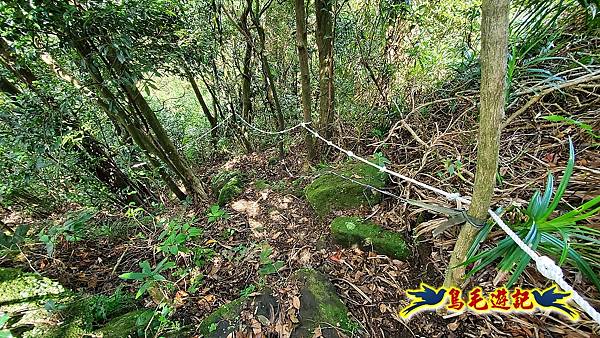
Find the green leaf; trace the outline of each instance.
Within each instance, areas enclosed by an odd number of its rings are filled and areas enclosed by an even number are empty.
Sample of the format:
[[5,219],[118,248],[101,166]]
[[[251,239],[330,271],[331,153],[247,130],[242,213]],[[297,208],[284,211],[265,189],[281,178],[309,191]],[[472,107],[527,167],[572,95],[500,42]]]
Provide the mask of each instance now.
[[189,237],[196,237],[202,235],[203,231],[200,229],[195,227],[191,227],[188,231]]
[[568,254],[569,246],[569,240],[568,242],[569,237],[567,233],[566,232],[561,230],[560,232],[563,238],[563,246],[562,250],[558,263],[559,266],[562,266],[566,259]]
[[[589,264],[589,263],[585,261],[581,255],[571,248],[568,248],[568,256],[575,264],[582,273],[589,280],[596,286],[597,290],[600,290],[600,280]],[[563,242],[549,234],[542,234],[541,239],[541,243],[549,245],[552,247],[562,251],[563,247]],[[548,250],[547,246],[545,249]]]
[[477,234],[467,253],[466,258],[467,260],[473,256],[475,252],[479,249],[481,244],[483,243],[489,234],[490,231],[494,224],[493,222],[487,222],[486,224]]
[[137,292],[135,298],[138,299],[150,288],[153,283],[154,282],[149,281],[144,283],[143,283],[139,290]]
[[569,137],[569,159],[562,178],[558,188],[551,205],[549,206],[547,210],[540,219],[544,220],[548,218],[557,207],[563,194],[566,189],[572,173],[574,168],[575,154],[574,147],[571,139]]
[[165,277],[159,274],[153,274],[152,277],[153,280],[158,281],[165,281],[166,279]]
[[174,262],[169,262],[171,261],[167,262],[162,266],[162,267],[160,271],[162,271],[174,268],[176,266]]
[[187,238],[187,235],[183,233],[179,233],[175,238],[175,243],[180,244],[185,242]]
[[119,278],[129,280],[142,280],[148,276],[148,274],[144,273],[132,272],[129,272],[119,275]]
[[143,273],[147,274],[151,273],[151,268],[149,262],[147,260],[143,260],[145,261],[139,262],[140,269],[141,268]]

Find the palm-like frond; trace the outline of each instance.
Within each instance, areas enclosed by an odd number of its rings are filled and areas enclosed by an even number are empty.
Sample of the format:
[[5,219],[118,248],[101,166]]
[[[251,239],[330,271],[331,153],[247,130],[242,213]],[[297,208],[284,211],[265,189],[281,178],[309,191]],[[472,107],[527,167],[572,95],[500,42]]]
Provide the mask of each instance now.
[[[600,281],[592,266],[599,268],[597,249],[600,245],[600,230],[577,224],[597,214],[600,210],[600,195],[576,208],[557,217],[549,219],[559,205],[567,186],[574,168],[575,153],[571,140],[568,145],[570,155],[563,176],[554,194],[554,176],[549,174],[544,192],[536,191],[533,195],[526,209],[520,211],[527,216],[527,220],[512,227],[525,243],[533,249],[554,257],[560,265],[566,263],[577,268],[600,290]],[[477,263],[466,275],[471,276],[497,260],[501,259],[497,266],[500,271],[512,274],[507,283],[507,287],[512,286],[518,279],[530,261],[530,257],[514,243],[510,237],[505,237],[495,247],[476,254],[482,243],[489,234],[493,225],[491,221],[482,229],[469,249],[466,260],[463,265]]]

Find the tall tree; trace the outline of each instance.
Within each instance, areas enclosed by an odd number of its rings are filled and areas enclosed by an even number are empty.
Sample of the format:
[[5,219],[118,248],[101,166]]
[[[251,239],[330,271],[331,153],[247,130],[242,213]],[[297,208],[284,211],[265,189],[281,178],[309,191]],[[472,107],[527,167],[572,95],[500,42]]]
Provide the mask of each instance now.
[[[266,48],[266,42],[265,31],[261,23],[261,16],[268,8],[273,1],[269,1],[261,8],[259,0],[255,0],[255,7],[251,14],[252,21],[257,30],[258,40],[259,43],[256,51],[260,61],[264,79],[267,98],[270,108],[275,118],[277,130],[281,132],[284,128],[284,116],[282,111],[278,93],[269,61],[265,52]],[[284,154],[283,143],[283,139],[280,135],[279,148],[279,154],[282,158]]]
[[[480,117],[475,182],[471,204],[468,213],[472,218],[481,222],[487,218],[495,183],[498,161],[501,120],[504,116],[505,102],[505,85],[507,58],[507,49],[509,18],[509,0],[483,0],[482,5],[481,44],[481,58]],[[479,229],[467,222],[462,228],[456,242],[449,264],[445,278],[444,286],[458,285],[464,275],[464,267],[455,267],[464,261],[469,248]]]
[[[92,80],[92,86],[97,89],[98,102],[100,107],[126,130],[134,141],[145,153],[153,165],[160,167],[159,160],[173,171],[182,181],[189,193],[196,194],[202,198],[207,196],[204,188],[191,171],[189,167],[180,156],[161,125],[156,116],[137,88],[132,77],[124,67],[123,63],[113,56],[108,59],[100,55],[95,47],[86,41],[85,37],[77,38],[71,36],[69,41],[82,59],[83,64]],[[172,181],[169,176],[161,173],[161,177],[178,198],[183,199],[187,196]],[[121,90],[114,92],[107,85],[98,64],[102,64],[106,67],[105,72],[111,76]],[[127,102],[128,106],[122,103]]]
[[240,27],[245,37],[245,49],[243,61],[242,80],[242,117],[247,121],[252,121],[252,101],[251,84],[252,76],[251,72],[252,52],[253,47],[250,29],[249,30],[248,19],[252,5],[252,0],[246,0],[246,4],[240,16]]
[[[306,15],[304,0],[295,0],[294,2],[296,29],[296,37],[298,58],[299,60],[301,84],[301,100],[303,115],[303,121],[306,123],[312,123],[311,99],[310,80],[307,46]],[[314,146],[314,140],[311,133],[306,130],[305,139],[309,161],[314,161],[316,158],[316,154]],[[312,124],[310,128],[314,128]]]
[[[204,185],[196,176],[191,167],[176,148],[153,109],[137,87],[144,79],[144,72],[151,64],[161,61],[154,59],[155,55],[142,47],[149,41],[157,41],[153,48],[164,48],[162,39],[150,40],[148,37],[163,29],[163,25],[171,25],[174,14],[169,14],[169,3],[153,4],[148,8],[143,4],[133,8],[128,4],[115,3],[104,9],[91,5],[75,5],[74,8],[67,4],[57,4],[54,9],[57,13],[70,12],[69,21],[65,23],[53,16],[49,16],[49,22],[54,25],[59,39],[65,44],[77,52],[85,71],[92,81],[92,85],[98,89],[97,93],[109,107],[107,114],[111,114],[130,135],[137,145],[148,154],[157,157],[150,162],[155,163],[159,160],[179,178],[189,194],[206,200],[207,194]],[[86,19],[91,16],[93,17],[98,10],[111,11],[111,15],[100,16],[107,21]],[[131,17],[131,11],[141,11],[140,15]],[[91,34],[101,30],[104,34]],[[129,11],[122,11],[124,5]],[[165,46],[170,46],[168,38]],[[182,193],[175,192],[180,198]],[[150,17],[153,21],[145,20]],[[170,187],[174,186],[167,182]]]
[[319,122],[321,132],[325,138],[329,138],[332,133],[332,126],[334,114],[334,80],[333,35],[334,26],[333,11],[333,0],[315,0],[316,28],[316,41],[318,50],[319,68]]

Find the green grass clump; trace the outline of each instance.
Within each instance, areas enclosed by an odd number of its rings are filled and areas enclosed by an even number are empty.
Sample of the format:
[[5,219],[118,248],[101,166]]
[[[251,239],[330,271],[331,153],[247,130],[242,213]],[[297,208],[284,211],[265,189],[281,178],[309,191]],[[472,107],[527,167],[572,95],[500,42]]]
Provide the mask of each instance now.
[[[575,160],[575,151],[571,141],[569,147],[570,155],[562,179],[554,192],[554,176],[549,172],[546,186],[543,192],[535,191],[526,209],[516,208],[521,217],[515,217],[516,222],[510,226],[524,242],[532,249],[551,257],[561,266],[565,263],[577,268],[582,274],[600,290],[600,279],[598,275],[599,264],[597,257],[600,244],[600,230],[587,225],[585,221],[594,217],[600,213],[600,195],[567,212],[557,213],[560,201],[564,194],[574,168]],[[477,235],[467,254],[467,259],[462,265],[474,264],[473,268],[468,271],[467,277],[471,276],[498,260],[498,270],[510,276],[506,284],[506,288],[515,284],[532,259],[508,236],[498,242],[495,247],[477,253],[485,240],[491,232],[494,222],[488,222]]]
[[243,190],[243,174],[238,171],[222,171],[213,176],[211,180],[211,188],[214,194],[218,197],[218,205],[223,206],[240,194]]

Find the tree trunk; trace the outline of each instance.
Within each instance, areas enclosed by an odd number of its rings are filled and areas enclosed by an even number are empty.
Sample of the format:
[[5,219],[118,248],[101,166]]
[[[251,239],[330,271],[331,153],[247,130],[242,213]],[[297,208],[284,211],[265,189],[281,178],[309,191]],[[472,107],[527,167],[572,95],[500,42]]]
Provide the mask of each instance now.
[[[495,183],[499,151],[500,123],[504,115],[505,97],[505,82],[507,58],[507,43],[509,20],[509,0],[483,0],[482,7],[481,39],[482,43],[481,54],[480,122],[478,140],[477,163],[472,203],[467,214],[476,219],[483,220],[487,218]],[[464,267],[453,268],[464,261],[468,250],[479,229],[467,223],[462,228],[454,248],[447,271],[444,286],[459,285],[464,275]]]
[[20,92],[20,90],[14,85],[6,79],[2,77],[1,79],[0,77],[0,91],[5,92],[10,96],[17,96]]
[[202,200],[208,200],[208,195],[203,185],[194,174],[189,166],[180,155],[156,116],[154,112],[150,107],[145,99],[134,84],[126,81],[125,85],[129,93],[133,98],[140,111],[154,133],[160,146],[165,150],[167,157],[171,160],[177,171],[179,171],[184,176],[184,183],[189,192],[199,196]]
[[[275,118],[277,131],[283,131],[285,123],[279,99],[270,65],[265,54],[266,42],[264,29],[261,25],[260,21],[261,9],[257,8],[255,12],[252,13],[252,19],[258,33],[259,43],[259,49],[257,52],[260,60],[265,82],[265,87],[268,102]],[[284,157],[284,147],[282,135],[278,135],[279,140],[278,144],[280,157]]]
[[330,138],[332,133],[332,128],[334,112],[333,54],[333,21],[332,4],[333,0],[315,0],[316,28],[316,40],[318,52],[319,64],[319,122],[322,135],[326,138]]
[[[252,45],[249,35],[246,39],[245,52],[243,61],[242,80],[242,88],[241,92],[242,96],[242,118],[251,123],[252,121],[252,112],[251,89],[251,73]],[[240,26],[244,34],[251,35],[248,26],[248,18],[251,8],[251,0],[247,0],[247,3],[240,17]],[[247,153],[253,152],[246,139],[244,143]],[[245,133],[246,127],[241,125],[240,129],[242,138],[245,138]]]
[[[248,36],[246,40],[245,52],[243,61],[242,82],[242,117],[247,121],[251,122],[252,103],[251,102],[251,74],[252,44]],[[251,0],[247,0],[247,5],[241,15],[240,20],[240,25],[244,33],[249,35],[250,33],[248,26],[248,17],[251,7]]]
[[209,122],[211,130],[211,142],[214,150],[216,150],[217,136],[217,125],[216,110],[214,117],[210,112],[196,81],[191,71],[185,61],[182,61],[182,67],[185,73],[187,79],[190,83],[197,99],[205,116]]
[[[294,4],[296,24],[296,37],[301,79],[301,101],[303,113],[303,121],[306,123],[312,123],[311,101],[310,78],[307,47],[306,16],[304,4],[304,0],[295,0]],[[313,162],[317,159],[314,144],[314,140],[312,134],[306,131],[305,136],[305,140],[309,161]],[[310,125],[311,129],[316,127]]]
[[139,115],[134,114],[130,114],[129,118],[141,122],[145,122],[154,135],[147,135],[155,142],[155,146],[164,156],[163,161],[170,165],[172,170],[179,175],[189,193],[199,197],[204,201],[209,197],[201,181],[196,177],[187,163],[179,153],[146,100],[139,90],[134,82],[134,78],[128,68],[126,63],[116,57],[115,51],[111,49],[104,60],[107,68],[111,75],[120,79],[119,83],[123,90],[132,107]]
[[[158,170],[166,184],[175,194],[180,199],[185,199],[185,195],[177,186],[168,175],[161,174],[161,170],[164,171],[158,162],[151,157],[156,156],[160,159],[177,174],[180,175],[177,171],[173,164],[153,143],[151,138],[134,125],[130,115],[108,87],[104,84],[104,80],[100,71],[95,64],[92,58],[92,48],[86,44],[84,40],[76,38],[72,42],[74,47],[77,51],[84,62],[84,64],[100,95],[96,100],[105,113],[120,124],[128,133],[149,159],[151,164],[153,164]],[[107,102],[103,101],[100,97],[103,97]]]

